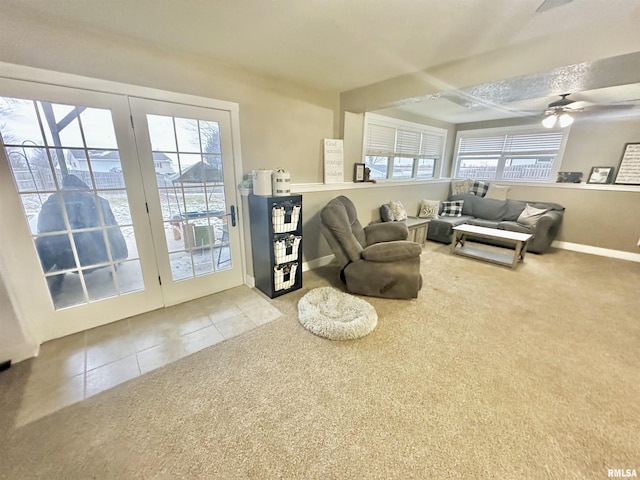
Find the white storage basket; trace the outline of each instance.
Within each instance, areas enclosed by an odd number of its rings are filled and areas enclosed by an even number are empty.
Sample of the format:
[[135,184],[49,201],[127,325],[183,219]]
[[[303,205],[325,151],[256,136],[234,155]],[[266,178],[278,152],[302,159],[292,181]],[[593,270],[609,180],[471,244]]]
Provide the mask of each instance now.
[[[274,249],[275,263],[280,264],[297,260],[298,258],[298,251],[302,237],[300,236],[290,235],[285,238],[274,241]],[[290,254],[286,252],[290,250]]]
[[298,267],[298,262],[284,265],[276,265],[274,268],[274,290],[277,291],[284,290],[292,287],[295,283],[296,275],[296,271]]
[[298,228],[298,224],[301,207],[300,205],[294,205],[291,210],[291,215],[290,222],[285,223],[286,217],[286,210],[284,206],[274,206],[272,210],[272,220],[274,233],[282,233],[294,231]]

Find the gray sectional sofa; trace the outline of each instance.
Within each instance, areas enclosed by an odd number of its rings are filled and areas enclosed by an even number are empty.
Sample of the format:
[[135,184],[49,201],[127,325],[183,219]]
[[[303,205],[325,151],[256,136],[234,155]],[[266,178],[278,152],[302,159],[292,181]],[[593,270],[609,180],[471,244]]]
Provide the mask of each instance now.
[[[449,201],[463,201],[461,216],[442,216],[432,219],[429,224],[426,239],[444,243],[452,243],[452,228],[459,225],[466,224],[532,234],[533,235],[528,244],[527,251],[537,253],[543,253],[548,250],[558,233],[563,218],[564,206],[553,203],[515,200],[511,199],[501,200],[486,198],[472,194],[457,194],[449,197]],[[536,209],[542,209],[547,210],[537,217],[531,226],[517,221],[528,205]],[[443,214],[443,203],[441,202],[439,214]],[[496,240],[495,244],[501,245]]]

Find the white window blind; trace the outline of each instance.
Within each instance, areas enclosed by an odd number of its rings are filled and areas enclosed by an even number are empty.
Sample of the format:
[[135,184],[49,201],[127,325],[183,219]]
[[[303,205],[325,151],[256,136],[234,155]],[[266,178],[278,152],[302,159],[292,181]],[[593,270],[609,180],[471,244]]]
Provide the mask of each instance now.
[[396,128],[373,124],[369,124],[367,131],[367,154],[370,155],[384,156],[393,154],[395,150],[396,132]]
[[461,154],[482,154],[493,153],[502,151],[505,143],[505,136],[487,137],[461,137],[460,139],[458,153]]
[[444,137],[438,136],[423,135],[422,138],[420,153],[420,156],[424,158],[440,158],[441,152],[443,151],[444,143]]
[[[382,179],[430,178],[435,175],[436,163],[441,161],[443,154],[447,130],[438,128],[371,114],[367,114],[365,121],[364,157],[366,166],[371,167],[373,178]],[[418,161],[430,158],[434,162],[418,164]],[[427,169],[426,165],[432,165],[432,169]],[[409,165],[413,161],[415,168]]]
[[557,131],[541,131],[509,132],[497,134],[493,131],[464,131],[459,133],[456,157],[455,178],[473,178],[536,181],[549,181],[553,172],[556,159],[561,149],[568,129]]
[[549,151],[558,151],[562,143],[563,135],[561,132],[548,132],[546,133],[511,135],[507,135],[506,138],[504,151],[511,152]]
[[401,130],[397,130],[396,151],[395,153],[402,155],[416,156],[420,155],[421,133],[417,132]]

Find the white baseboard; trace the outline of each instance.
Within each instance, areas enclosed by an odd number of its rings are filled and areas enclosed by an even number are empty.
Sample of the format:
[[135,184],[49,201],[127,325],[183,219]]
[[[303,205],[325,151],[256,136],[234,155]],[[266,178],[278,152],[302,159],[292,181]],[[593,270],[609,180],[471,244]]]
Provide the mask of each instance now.
[[307,262],[303,262],[303,272],[325,266],[331,263],[335,258],[333,254],[322,257]]
[[573,243],[568,242],[554,241],[552,247],[596,255],[619,259],[636,262],[640,262],[640,254],[592,246]]
[[246,285],[252,288],[255,287],[255,278],[252,276],[245,274],[244,279],[245,285]]
[[15,346],[3,353],[2,357],[0,360],[1,361],[11,360],[12,364],[16,364],[27,359],[38,356],[40,347],[40,345],[36,345],[30,344],[26,342]]

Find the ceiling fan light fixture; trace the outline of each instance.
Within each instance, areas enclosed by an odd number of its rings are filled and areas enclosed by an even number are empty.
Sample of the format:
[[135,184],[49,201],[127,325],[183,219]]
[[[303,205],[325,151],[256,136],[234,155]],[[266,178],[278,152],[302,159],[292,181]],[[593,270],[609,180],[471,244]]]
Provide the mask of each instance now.
[[566,127],[570,125],[574,122],[574,118],[566,112],[562,114],[558,117],[559,125],[562,128]]
[[552,128],[556,125],[558,118],[556,114],[552,114],[545,116],[542,121],[542,125],[546,128]]

